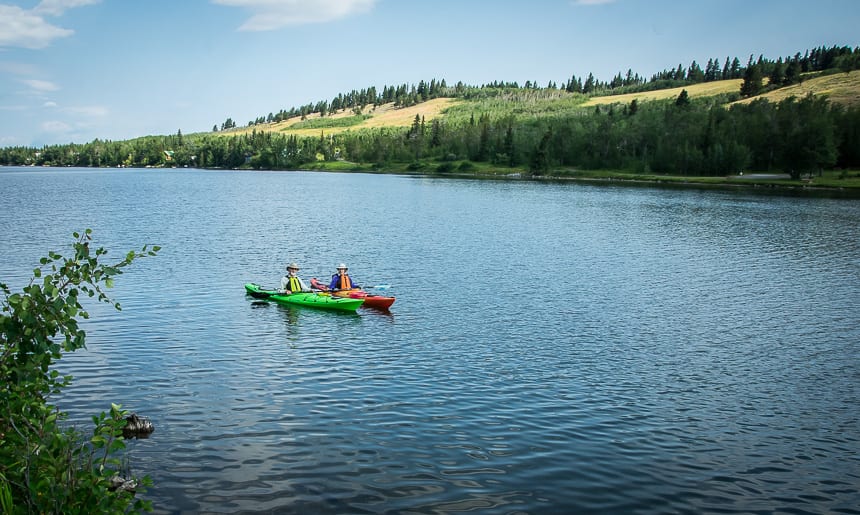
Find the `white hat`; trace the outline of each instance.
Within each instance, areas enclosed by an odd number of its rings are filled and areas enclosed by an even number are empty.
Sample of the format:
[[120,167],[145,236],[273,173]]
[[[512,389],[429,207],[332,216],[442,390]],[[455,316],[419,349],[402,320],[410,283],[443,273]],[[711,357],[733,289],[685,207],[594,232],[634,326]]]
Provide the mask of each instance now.
[[344,263],[340,263],[336,268],[339,269],[348,269],[348,268]]
[[287,264],[287,269],[293,269],[300,270],[300,268],[295,262],[291,262],[288,266]]

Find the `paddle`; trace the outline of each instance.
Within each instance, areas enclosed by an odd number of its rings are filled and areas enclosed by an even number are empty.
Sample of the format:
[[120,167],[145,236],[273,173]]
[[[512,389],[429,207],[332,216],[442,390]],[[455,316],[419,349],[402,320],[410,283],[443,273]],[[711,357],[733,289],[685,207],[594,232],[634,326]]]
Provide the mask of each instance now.
[[390,288],[392,286],[389,284],[382,284],[373,286],[368,286],[362,287],[365,289],[373,289],[386,290]]
[[[311,288],[316,289],[322,291],[331,291],[328,286],[320,282],[315,278],[311,278]],[[380,285],[368,286],[354,286],[353,289],[370,289],[387,290],[392,286],[389,284],[378,284]]]

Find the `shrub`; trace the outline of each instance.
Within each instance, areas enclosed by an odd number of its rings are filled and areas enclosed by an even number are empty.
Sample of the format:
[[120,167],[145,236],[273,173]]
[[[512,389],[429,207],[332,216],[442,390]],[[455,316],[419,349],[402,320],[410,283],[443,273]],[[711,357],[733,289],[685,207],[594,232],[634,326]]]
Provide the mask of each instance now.
[[120,261],[110,266],[98,262],[107,251],[102,248],[90,251],[91,229],[82,234],[74,233],[73,256],[66,258],[55,252],[50,252],[33,271],[33,277],[21,293],[12,293],[6,284],[0,283],[4,297],[0,314],[0,509],[5,513],[111,513],[151,511],[150,503],[135,498],[135,488],[150,485],[149,479],[127,481],[121,475],[128,470],[117,456],[125,447],[122,435],[126,412],[113,403],[110,411],[93,417],[95,427],[92,436],[86,440],[77,430],[62,426],[68,415],[49,403],[49,399],[71,383],[71,376],[61,376],[52,366],[63,354],[85,347],[85,332],[78,327],[78,319],[90,317],[80,302],[83,297],[96,297],[98,301],[113,303],[118,311],[121,306],[108,297],[103,289],[112,287],[114,277],[137,258],[155,255],[159,247],[129,253]]

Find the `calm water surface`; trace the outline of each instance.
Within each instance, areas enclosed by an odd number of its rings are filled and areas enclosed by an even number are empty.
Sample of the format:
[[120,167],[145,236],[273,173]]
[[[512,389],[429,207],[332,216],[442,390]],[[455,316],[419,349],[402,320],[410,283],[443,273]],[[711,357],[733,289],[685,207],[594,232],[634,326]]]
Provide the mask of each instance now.
[[[89,227],[114,260],[146,243],[164,247],[157,257],[139,261],[117,280],[113,293],[124,311],[94,305],[86,325],[88,348],[59,362],[76,380],[58,401],[86,429],[88,417],[115,402],[154,420],[155,434],[129,444],[134,473],[151,475],[156,485],[146,493],[160,513],[558,513],[591,512],[666,513],[860,513],[860,323],[860,202],[752,195],[748,193],[422,178],[357,174],[169,170],[1,169],[0,174],[0,280],[20,289],[47,250],[68,251],[72,232]],[[293,259],[302,265],[302,277],[328,277],[343,260],[361,285],[388,283],[397,300],[389,314],[365,309],[345,314],[269,305],[244,296],[244,281],[274,285]]]

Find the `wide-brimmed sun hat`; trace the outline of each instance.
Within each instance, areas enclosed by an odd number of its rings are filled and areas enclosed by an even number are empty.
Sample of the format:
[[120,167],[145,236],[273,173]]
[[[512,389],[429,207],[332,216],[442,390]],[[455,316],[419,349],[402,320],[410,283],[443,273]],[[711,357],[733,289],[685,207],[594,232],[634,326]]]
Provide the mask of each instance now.
[[291,269],[300,270],[300,268],[295,262],[291,262],[286,268],[289,270]]
[[343,263],[341,263],[335,268],[339,270],[342,269],[344,269],[345,270],[349,268]]

